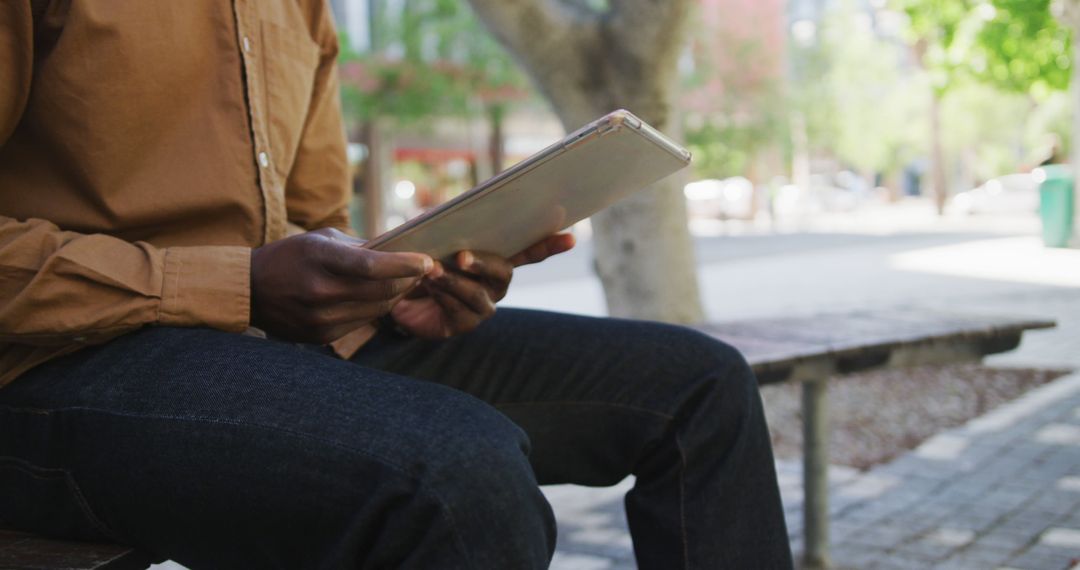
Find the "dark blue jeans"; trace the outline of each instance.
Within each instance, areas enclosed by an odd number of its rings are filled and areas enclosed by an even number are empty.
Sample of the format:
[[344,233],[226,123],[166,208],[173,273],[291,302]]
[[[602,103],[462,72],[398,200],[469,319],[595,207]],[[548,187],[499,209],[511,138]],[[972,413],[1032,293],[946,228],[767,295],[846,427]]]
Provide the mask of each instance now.
[[791,561],[767,430],[754,377],[737,351],[685,327],[504,309],[475,332],[439,343],[381,333],[350,362],[330,357],[324,349],[201,329],[148,328],[40,366],[0,391],[0,518],[8,525],[55,536],[113,539],[196,568],[420,568],[531,569],[547,567],[555,542],[554,518],[537,484],[611,485],[634,473],[637,481],[625,502],[640,568],[789,568]]

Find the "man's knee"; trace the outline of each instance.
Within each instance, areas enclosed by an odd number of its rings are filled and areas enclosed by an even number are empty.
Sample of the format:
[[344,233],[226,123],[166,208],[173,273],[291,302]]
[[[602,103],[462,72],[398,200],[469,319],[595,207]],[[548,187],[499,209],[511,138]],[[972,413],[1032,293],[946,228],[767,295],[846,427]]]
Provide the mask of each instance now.
[[433,458],[424,480],[441,495],[451,509],[462,511],[479,507],[484,508],[513,507],[516,501],[534,494],[537,490],[537,484],[528,459],[530,444],[525,432],[504,415],[486,404],[477,403],[475,407],[460,415],[436,439],[440,449],[437,457]]
[[438,500],[470,558],[480,567],[496,567],[513,560],[513,567],[544,567],[554,549],[555,535],[554,517],[550,507],[540,490],[528,458],[529,445],[527,437],[519,427],[493,408],[480,403],[457,418],[458,425],[448,426],[446,431],[435,437],[441,452],[432,458],[419,484]]

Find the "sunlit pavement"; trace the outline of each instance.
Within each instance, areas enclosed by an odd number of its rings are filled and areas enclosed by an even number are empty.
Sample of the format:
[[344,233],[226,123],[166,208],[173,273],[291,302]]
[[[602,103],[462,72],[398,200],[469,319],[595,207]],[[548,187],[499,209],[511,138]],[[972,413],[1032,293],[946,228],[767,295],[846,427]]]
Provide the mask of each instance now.
[[[874,307],[921,306],[1056,318],[1060,325],[1056,330],[1028,333],[1020,350],[988,359],[991,365],[1080,368],[1080,250],[1045,249],[1033,232],[1039,227],[1030,218],[950,220],[943,224],[919,215],[886,224],[872,216],[772,235],[753,227],[728,227],[727,238],[708,231],[698,231],[699,279],[710,320],[763,317]],[[960,428],[936,436],[911,453],[864,474],[838,466],[832,473],[833,562],[839,568],[1068,568],[1080,558],[1080,374],[1072,374],[1047,385]],[[621,502],[630,480],[615,488],[594,490],[562,485],[545,489],[560,519],[560,542],[553,569],[635,568]],[[580,251],[551,268],[523,269],[507,304],[598,315],[605,314],[602,291],[588,270],[589,247],[586,241]],[[801,551],[801,471],[797,461],[777,465],[795,551]]]

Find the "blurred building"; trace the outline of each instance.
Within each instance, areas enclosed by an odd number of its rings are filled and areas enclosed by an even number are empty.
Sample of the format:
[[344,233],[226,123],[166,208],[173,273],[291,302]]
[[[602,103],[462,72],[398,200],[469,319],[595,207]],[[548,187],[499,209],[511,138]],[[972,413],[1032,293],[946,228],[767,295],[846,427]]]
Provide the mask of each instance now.
[[735,93],[742,99],[772,88],[783,79],[787,32],[786,0],[701,0],[699,7],[701,27],[692,50],[696,68],[707,72],[707,79],[703,88],[692,93],[689,102],[694,109],[707,110],[709,101],[715,102]]

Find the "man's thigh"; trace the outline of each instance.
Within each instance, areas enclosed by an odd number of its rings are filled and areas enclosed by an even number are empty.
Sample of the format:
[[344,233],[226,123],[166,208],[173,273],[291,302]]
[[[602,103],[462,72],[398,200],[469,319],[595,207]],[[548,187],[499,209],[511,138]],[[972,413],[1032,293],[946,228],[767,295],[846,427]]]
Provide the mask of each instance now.
[[684,327],[644,321],[588,317],[518,309],[499,309],[495,316],[473,332],[444,341],[427,341],[382,333],[353,358],[355,362],[410,377],[424,379],[465,391],[493,405],[525,429],[531,441],[531,461],[542,484],[569,482],[600,485],[613,484],[630,473],[641,454],[709,391],[721,393],[721,404],[715,408],[715,431],[724,431],[726,422],[732,422],[759,404],[756,383],[742,356],[733,348],[699,332]]
[[[27,530],[78,536],[102,535],[151,548],[160,553],[186,552],[196,562],[220,567],[221,553],[230,544],[264,544],[280,538],[282,529],[331,541],[341,538],[329,526],[369,508],[371,525],[387,524],[394,517],[386,505],[408,505],[426,494],[439,495],[444,489],[424,489],[425,482],[451,480],[464,464],[505,460],[510,469],[527,444],[523,432],[491,407],[460,391],[360,366],[300,346],[201,329],[150,328],[38,367],[0,391],[0,482],[26,485],[33,496],[4,487],[5,518]],[[50,512],[50,493],[62,493],[63,512]],[[312,544],[309,551],[330,551],[341,544]],[[424,528],[424,521],[406,521],[404,526]],[[372,545],[353,544],[355,551],[374,550]],[[434,519],[445,515],[433,507],[427,510]],[[369,535],[374,541],[381,531],[373,525]]]

